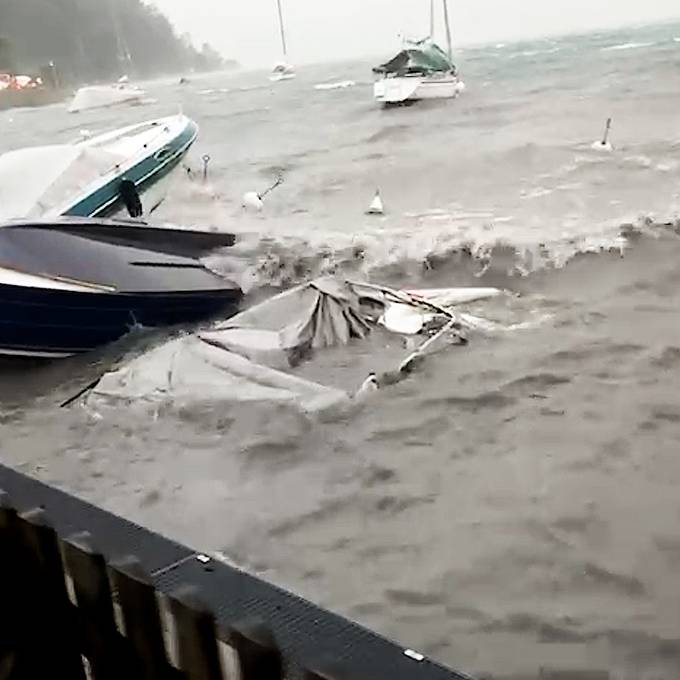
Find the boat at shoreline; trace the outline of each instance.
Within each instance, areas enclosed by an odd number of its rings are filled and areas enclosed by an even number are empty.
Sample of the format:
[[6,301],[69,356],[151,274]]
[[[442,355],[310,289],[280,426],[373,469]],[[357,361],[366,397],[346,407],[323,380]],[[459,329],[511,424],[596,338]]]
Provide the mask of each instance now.
[[18,222],[2,225],[0,229],[0,355],[15,357],[60,358],[88,351],[115,341],[136,327],[155,328],[198,323],[214,317],[227,318],[238,311],[242,293],[239,286],[207,269],[195,256],[234,243],[229,234],[208,234],[177,229],[152,229],[127,221],[67,220]]
[[[72,144],[22,148],[0,156],[0,220],[27,218],[52,218],[60,216],[93,217],[110,217],[126,208],[131,193],[133,202],[139,203],[142,195],[146,204],[143,214],[151,213],[163,200],[171,174],[177,167],[197,138],[199,126],[183,114],[136,124]],[[127,185],[127,194],[121,189]]]
[[81,87],[76,93],[74,98],[68,109],[69,113],[77,113],[94,109],[107,108],[124,104],[142,104],[147,95],[143,89],[130,85],[126,82],[120,82],[114,85],[98,85]]

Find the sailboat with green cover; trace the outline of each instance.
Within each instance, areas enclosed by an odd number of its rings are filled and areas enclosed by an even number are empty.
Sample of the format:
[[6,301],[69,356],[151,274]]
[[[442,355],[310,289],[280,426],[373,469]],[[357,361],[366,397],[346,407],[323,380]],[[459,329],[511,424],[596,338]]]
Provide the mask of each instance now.
[[421,41],[405,40],[400,52],[387,62],[374,68],[373,71],[378,77],[374,85],[374,95],[377,101],[387,104],[394,104],[427,99],[456,98],[464,89],[464,84],[459,79],[457,69],[452,59],[452,49],[447,0],[442,0],[443,5],[448,47],[446,53],[434,40],[434,0],[431,0],[430,13],[430,35]]

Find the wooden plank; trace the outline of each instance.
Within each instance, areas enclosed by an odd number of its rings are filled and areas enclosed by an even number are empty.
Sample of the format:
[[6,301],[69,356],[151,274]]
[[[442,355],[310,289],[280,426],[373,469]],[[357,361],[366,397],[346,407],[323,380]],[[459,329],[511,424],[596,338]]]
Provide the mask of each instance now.
[[193,587],[182,587],[171,594],[168,599],[170,610],[174,624],[174,631],[178,653],[178,664],[188,680],[223,680],[221,665],[217,642],[217,633],[214,616],[198,597],[198,590]]
[[173,677],[179,678],[180,674],[170,666],[165,646],[156,592],[139,561],[133,557],[127,557],[109,564],[111,579],[118,596],[126,636],[137,657],[140,667],[140,675],[143,680],[163,680]]
[[116,626],[111,592],[105,559],[93,546],[90,534],[86,532],[72,536],[62,542],[64,559],[73,583],[73,587],[80,617],[81,635],[84,653],[90,663],[90,670],[93,680],[116,680],[122,677],[138,677],[134,664],[134,658],[128,653]]
[[36,509],[20,515],[17,525],[21,543],[25,549],[25,561],[26,577],[30,582],[30,591],[25,594],[25,603],[30,622],[33,645],[39,639],[39,654],[34,648],[32,661],[34,677],[61,677],[76,680],[86,680],[80,650],[77,618],[67,593],[65,578],[57,536],[42,509]]
[[25,666],[30,657],[26,653],[29,638],[26,613],[23,600],[23,596],[26,591],[26,586],[24,578],[25,571],[22,567],[22,552],[17,540],[16,530],[17,522],[17,514],[7,493],[0,490],[0,600],[1,607],[0,622],[0,678],[30,678],[30,667]]
[[259,620],[250,620],[235,624],[232,628],[230,638],[239,659],[242,680],[283,680],[284,672],[282,655],[269,628]]

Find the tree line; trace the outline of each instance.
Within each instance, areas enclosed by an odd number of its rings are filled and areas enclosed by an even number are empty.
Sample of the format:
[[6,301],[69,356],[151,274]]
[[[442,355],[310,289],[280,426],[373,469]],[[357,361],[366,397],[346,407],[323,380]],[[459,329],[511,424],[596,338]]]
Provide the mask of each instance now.
[[191,70],[208,70],[230,65],[208,43],[198,50],[187,35],[179,36],[167,18],[158,10],[140,0],[0,0],[0,72],[21,72],[31,75],[50,65],[62,83],[90,82],[128,75],[132,77],[145,77],[163,73],[184,73]]

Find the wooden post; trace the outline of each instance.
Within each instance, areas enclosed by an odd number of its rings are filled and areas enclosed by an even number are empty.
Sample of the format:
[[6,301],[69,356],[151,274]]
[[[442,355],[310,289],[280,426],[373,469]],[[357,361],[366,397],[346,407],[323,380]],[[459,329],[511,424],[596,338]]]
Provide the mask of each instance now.
[[33,665],[36,678],[56,677],[77,680],[86,680],[80,652],[77,618],[66,589],[65,577],[56,533],[49,523],[42,508],[20,515],[18,526],[21,543],[25,549],[26,560],[22,567],[25,571],[25,577],[30,583],[30,587],[25,593],[26,614],[29,618],[33,643],[39,639],[40,653],[33,652],[31,661]]
[[73,536],[63,542],[63,549],[66,565],[71,576],[81,622],[81,634],[83,642],[83,652],[89,661],[93,680],[115,680],[130,675],[135,676],[132,658],[127,654],[123,640],[116,627],[111,591],[104,557],[93,548],[90,535],[85,533]]
[[17,514],[8,495],[0,489],[0,663],[0,678],[28,679],[32,669],[25,664],[30,658],[25,652],[25,648],[30,638],[23,596],[26,591],[24,579],[25,571],[21,569],[22,553],[17,537]]
[[135,653],[140,665],[140,675],[143,680],[164,680],[174,675],[179,677],[179,673],[170,667],[164,642],[158,604],[154,588],[137,559],[133,557],[127,557],[109,565],[113,586],[117,592],[125,630],[125,635]]
[[[217,640],[217,634],[214,616],[199,598],[197,589],[193,587],[182,587],[169,596],[169,605],[173,620],[178,653],[178,666],[184,673],[187,680],[223,680]],[[266,680],[262,677],[257,680]]]
[[230,634],[230,640],[236,651],[240,663],[242,680],[284,680],[282,655],[270,630],[261,621],[245,621],[234,626]]

